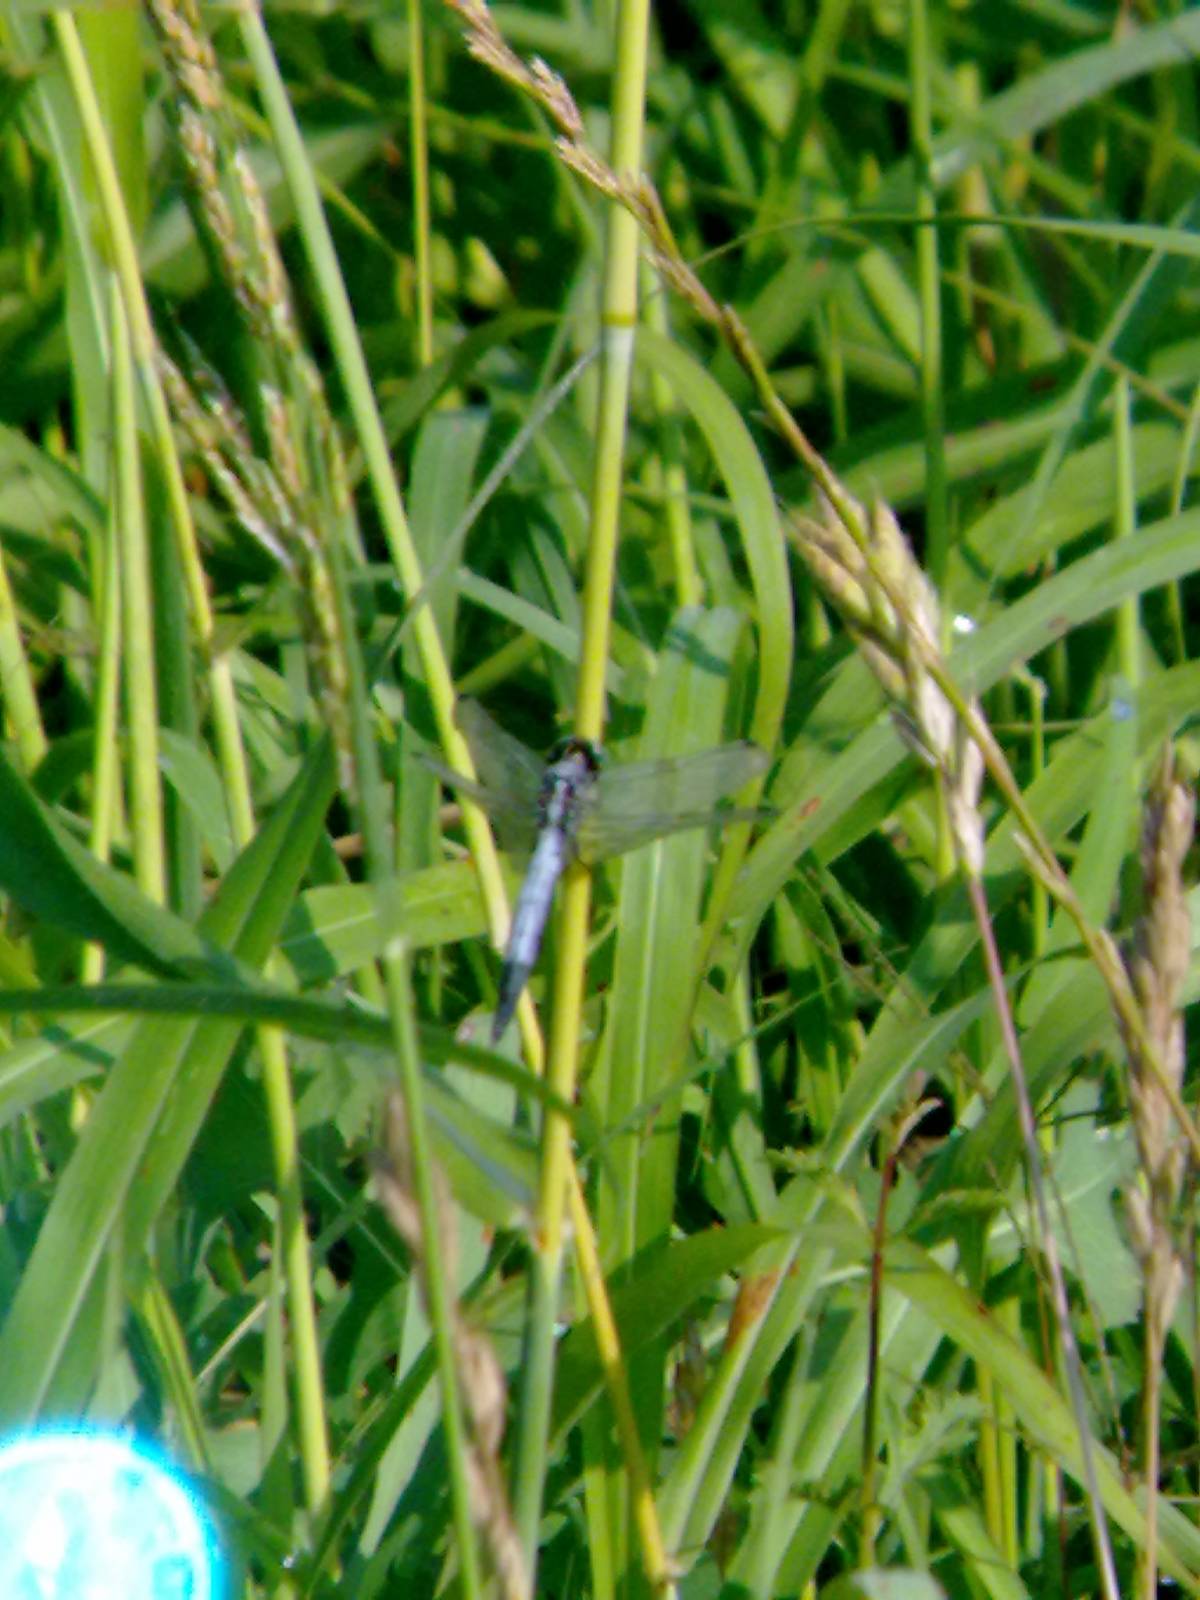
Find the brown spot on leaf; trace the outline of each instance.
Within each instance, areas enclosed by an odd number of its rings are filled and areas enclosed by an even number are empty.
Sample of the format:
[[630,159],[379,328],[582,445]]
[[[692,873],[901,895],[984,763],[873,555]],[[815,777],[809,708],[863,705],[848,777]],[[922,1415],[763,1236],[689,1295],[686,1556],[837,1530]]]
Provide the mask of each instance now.
[[771,1299],[779,1276],[777,1272],[745,1278],[740,1285],[730,1322],[727,1337],[727,1346],[732,1348],[750,1326],[760,1321]]

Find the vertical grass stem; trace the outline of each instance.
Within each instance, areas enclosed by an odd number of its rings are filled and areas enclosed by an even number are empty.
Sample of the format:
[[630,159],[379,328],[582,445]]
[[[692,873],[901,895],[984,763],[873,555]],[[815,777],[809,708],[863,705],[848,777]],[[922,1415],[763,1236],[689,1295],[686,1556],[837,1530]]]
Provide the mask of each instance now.
[[124,693],[129,736],[129,785],[135,874],[139,886],[148,897],[161,904],[167,899],[163,808],[159,774],[158,717],[152,590],[151,586],[128,326],[117,281],[112,279],[110,298],[115,465],[114,480],[124,647]]
[[931,79],[932,65],[927,0],[911,0],[909,13],[910,131],[917,172],[917,227],[916,236],[917,283],[921,312],[921,399],[924,427],[925,481],[926,566],[935,585],[940,587],[945,572],[948,548],[947,479],[945,457],[939,245],[936,217],[936,193],[932,172]]
[[417,365],[423,369],[433,361],[433,301],[426,86],[425,40],[421,0],[408,0],[410,119],[410,158],[412,163],[413,233],[416,314],[415,321]]
[[[609,208],[602,302],[602,351],[590,521],[583,594],[581,656],[577,682],[576,729],[580,737],[598,742],[603,731],[605,670],[609,646],[611,597],[617,553],[629,392],[637,311],[638,223],[623,206]],[[554,1366],[554,1334],[562,1294],[563,1219],[571,1170],[570,1127],[564,1118],[547,1111],[544,1121],[521,1401],[522,1423],[515,1466],[514,1509],[530,1572],[534,1571],[546,1462],[547,1435]],[[590,879],[585,869],[569,870],[563,887],[547,1075],[551,1087],[566,1104],[574,1100],[590,899]],[[648,0],[623,0],[617,9],[613,98],[612,167],[631,175],[641,171],[648,20]]]
[[[132,374],[120,377],[120,361],[131,358],[149,415],[152,444],[157,455],[194,628],[202,651],[210,662],[210,687],[218,751],[237,838],[244,845],[253,834],[254,823],[233,685],[227,660],[211,658],[214,624],[171,423],[154,362],[155,341],[138,264],[137,253],[99,106],[75,25],[68,12],[54,14],[52,25],[84,132],[115,270],[113,332],[115,400],[132,411]],[[281,1038],[267,1030],[263,1058],[271,1116],[285,1098],[288,1111],[284,1123],[272,1122],[273,1150],[287,1152],[283,1167],[277,1166],[288,1277],[289,1306],[293,1327],[300,1443],[308,1504],[315,1511],[323,1500],[330,1474],[311,1274],[298,1187],[294,1121]],[[133,456],[119,471],[137,472],[138,462]],[[119,523],[126,516],[125,497],[119,497]],[[152,667],[143,666],[140,676],[153,683]],[[142,619],[149,615],[148,600],[142,606]]]

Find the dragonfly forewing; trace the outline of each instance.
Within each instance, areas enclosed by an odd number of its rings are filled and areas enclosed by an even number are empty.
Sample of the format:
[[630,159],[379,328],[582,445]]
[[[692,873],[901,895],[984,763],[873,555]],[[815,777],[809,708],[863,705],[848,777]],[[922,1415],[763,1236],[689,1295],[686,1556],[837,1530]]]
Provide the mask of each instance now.
[[617,855],[676,832],[739,820],[753,820],[765,814],[757,810],[722,810],[718,802],[764,772],[769,759],[757,745],[741,741],[694,754],[617,766],[600,771],[589,803],[582,809],[577,832],[578,853],[586,861],[597,861]]
[[536,805],[545,770],[545,762],[520,741],[502,729],[477,701],[465,700],[458,706],[456,719],[468,743],[480,782],[485,789],[512,797],[514,801],[527,801],[531,809]]
[[457,708],[456,719],[468,743],[479,781],[472,782],[432,756],[423,756],[425,763],[450,787],[478,804],[494,822],[503,847],[521,855],[532,851],[537,835],[540,791],[546,764],[524,745],[499,727],[477,702],[465,700]]
[[421,759],[442,781],[459,794],[472,800],[484,810],[493,822],[505,849],[526,855],[533,847],[537,834],[537,798],[499,790],[467,779],[441,761],[423,754]]

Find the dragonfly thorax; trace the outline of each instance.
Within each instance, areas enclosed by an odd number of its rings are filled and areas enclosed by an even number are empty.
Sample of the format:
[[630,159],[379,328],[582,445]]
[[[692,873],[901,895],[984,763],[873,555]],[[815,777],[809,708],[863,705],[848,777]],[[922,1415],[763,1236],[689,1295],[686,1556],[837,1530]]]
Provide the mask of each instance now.
[[572,738],[559,745],[544,773],[539,794],[539,828],[557,828],[573,839],[583,805],[590,794],[600,769],[600,761],[595,747],[586,741]]

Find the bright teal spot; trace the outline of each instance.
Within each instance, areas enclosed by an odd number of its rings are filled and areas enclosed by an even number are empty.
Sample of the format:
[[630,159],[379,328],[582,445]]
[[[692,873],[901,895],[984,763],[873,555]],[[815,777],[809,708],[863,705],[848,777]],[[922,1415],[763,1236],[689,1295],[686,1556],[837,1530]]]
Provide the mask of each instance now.
[[81,1431],[55,1431],[16,1437],[0,1445],[0,1595],[6,1600],[217,1600],[219,1565],[212,1526],[197,1499],[159,1458],[126,1439]]

